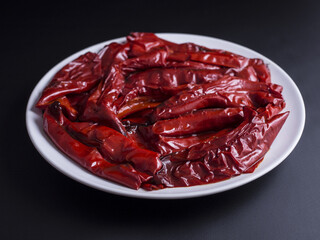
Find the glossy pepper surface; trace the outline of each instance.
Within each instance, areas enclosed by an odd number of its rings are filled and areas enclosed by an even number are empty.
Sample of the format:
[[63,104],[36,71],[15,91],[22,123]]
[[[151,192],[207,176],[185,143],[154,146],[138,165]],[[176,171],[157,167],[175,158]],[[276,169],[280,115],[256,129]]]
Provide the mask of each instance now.
[[220,49],[212,49],[192,43],[177,44],[160,38],[151,33],[131,33],[124,43],[110,43],[96,53],[85,53],[69,63],[57,72],[40,97],[36,105],[43,113],[43,128],[55,145],[70,158],[89,171],[98,176],[134,189],[156,190],[171,187],[184,187],[212,183],[228,179],[235,176],[252,172],[263,159],[287,118],[290,112],[280,113],[286,107],[282,94],[282,87],[271,82],[271,75],[267,65],[260,59],[252,59]]

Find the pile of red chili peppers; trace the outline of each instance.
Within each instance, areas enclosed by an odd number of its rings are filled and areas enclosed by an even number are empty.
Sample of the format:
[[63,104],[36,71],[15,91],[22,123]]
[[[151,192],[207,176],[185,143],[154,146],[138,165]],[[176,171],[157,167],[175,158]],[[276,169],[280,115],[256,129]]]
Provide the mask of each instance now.
[[98,176],[116,182],[134,189],[143,188],[148,190],[206,184],[224,180],[243,173],[253,172],[268,150],[288,116],[288,112],[280,113],[285,106],[281,86],[272,83],[268,68],[261,59],[249,59],[233,53],[222,50],[211,49],[191,43],[176,44],[162,39],[151,33],[131,33],[125,43],[112,43],[104,47],[97,53],[88,52],[69,63],[58,72],[44,90],[36,106],[43,110],[43,126],[45,131],[59,149],[82,166]]

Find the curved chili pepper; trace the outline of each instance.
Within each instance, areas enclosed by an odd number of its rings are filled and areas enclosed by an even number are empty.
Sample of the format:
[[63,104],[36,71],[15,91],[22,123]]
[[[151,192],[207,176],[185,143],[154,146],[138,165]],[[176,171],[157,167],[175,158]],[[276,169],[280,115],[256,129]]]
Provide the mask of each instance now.
[[[206,141],[209,139],[217,138],[221,133],[219,132],[210,132],[208,133],[204,133],[194,134],[190,136],[180,137],[171,137],[159,135],[157,136],[153,136],[151,141],[152,143],[153,148],[163,156],[181,151]],[[223,132],[225,132],[229,131],[229,129],[224,129]]]
[[[176,96],[171,98],[156,108],[154,118],[156,120],[162,119],[173,118],[185,113],[189,113],[194,110],[206,108],[211,107],[217,108],[234,107],[243,107],[245,106],[254,107],[254,104],[250,98],[247,93],[225,92],[219,91],[221,92],[217,92],[209,94],[205,94],[201,96],[195,96],[194,93],[183,95]],[[184,99],[189,100],[184,102]]]
[[169,97],[175,95],[181,91],[181,90],[190,88],[189,84],[199,84],[214,81],[218,79],[223,77],[225,70],[221,69],[207,70],[196,70],[187,68],[175,69],[166,69],[152,68],[152,69],[140,72],[133,74],[126,79],[125,87],[122,91],[122,96],[124,97],[118,99],[116,105],[121,106],[126,103],[130,101],[139,95],[142,96],[161,96],[165,95]]
[[228,108],[224,109],[207,109],[196,111],[186,115],[183,115],[177,118],[159,121],[154,124],[152,128],[153,133],[160,135],[167,136],[180,136],[202,132],[209,131],[218,131],[222,129],[234,126],[241,122],[243,118],[243,112],[242,108]]
[[98,81],[103,75],[101,67],[101,62],[97,54],[89,52],[83,55],[82,55],[62,68],[53,78],[49,84],[45,89],[36,105],[38,108],[43,108],[49,104],[56,99],[64,96],[71,93],[79,93],[84,92],[89,90],[96,85]]
[[211,82],[219,79],[225,76],[225,69],[203,69],[181,68],[177,69],[173,68],[152,68],[145,71],[135,73],[128,77],[126,81],[126,87],[130,88],[137,87],[142,87],[147,86],[155,88],[160,87],[177,87],[181,85],[190,84],[202,84]]
[[209,52],[214,53],[231,56],[239,57],[244,58],[241,56],[225,50],[217,49],[211,49],[204,46],[199,45],[190,42],[178,44],[159,38],[155,34],[151,33],[146,33],[134,32],[127,36],[127,40],[131,45],[131,51],[136,50],[136,54],[131,54],[134,56],[138,56],[157,49],[166,48],[173,52],[193,52],[191,53],[200,52]]
[[[162,67],[170,67],[177,62],[180,62],[180,66],[188,66],[190,61],[209,65],[229,67],[238,68],[242,68],[246,66],[249,61],[248,59],[238,55],[231,55],[214,52],[201,53],[201,52],[188,53],[182,52],[171,52],[167,49],[160,48],[150,52],[148,52],[143,55],[134,58],[130,58],[125,61],[121,62],[121,67],[125,73],[128,73],[149,68]],[[185,65],[184,62],[188,62]]]
[[167,48],[171,50],[169,51],[190,52],[197,52],[210,50],[202,46],[197,45],[193,43],[187,43],[177,44],[157,37],[155,34],[151,33],[141,33],[135,32],[127,36],[127,40],[131,45],[131,47],[130,56],[135,57],[143,55],[151,51],[162,48]]
[[241,79],[226,78],[231,80],[222,79],[208,84],[196,86],[192,89],[183,91],[164,102],[156,108],[154,117],[156,120],[175,117],[186,112],[189,112],[195,109],[199,109],[209,107],[241,107],[248,106],[253,108],[257,105],[262,107],[269,103],[279,103],[283,101],[281,94],[275,91],[266,84],[257,82],[253,82]]
[[245,67],[248,63],[248,59],[241,56],[235,56],[212,52],[198,53],[200,52],[190,53],[181,52],[177,52],[169,55],[168,58],[169,61],[178,61],[183,62],[189,60],[203,63],[221,66],[235,68],[241,68]]

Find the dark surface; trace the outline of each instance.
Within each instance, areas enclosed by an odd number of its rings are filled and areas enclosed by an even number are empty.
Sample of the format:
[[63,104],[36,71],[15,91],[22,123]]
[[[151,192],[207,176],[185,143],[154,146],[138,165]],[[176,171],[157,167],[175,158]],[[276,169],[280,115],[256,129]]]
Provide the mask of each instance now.
[[[95,4],[91,1],[79,1],[73,4],[58,4],[51,0],[51,4],[42,5],[18,4],[3,8],[1,34],[2,49],[1,64],[1,117],[0,216],[0,239],[187,239],[318,239],[320,235],[320,160],[320,126],[319,94],[320,38],[320,3],[304,1],[283,3],[279,1],[273,3],[266,1],[237,2],[223,1],[207,3],[196,1],[179,6],[173,2],[125,3],[119,0],[113,3]],[[225,39],[252,48],[276,62],[294,79],[304,97],[307,113],[307,118],[304,133],[297,147],[281,165],[256,181],[225,193],[193,199],[162,201],[126,198],[108,194],[80,184],[65,176],[53,168],[38,154],[28,137],[25,126],[25,107],[31,91],[43,75],[58,62],[75,52],[88,46],[110,39],[126,35],[132,31],[175,32],[199,34]]]

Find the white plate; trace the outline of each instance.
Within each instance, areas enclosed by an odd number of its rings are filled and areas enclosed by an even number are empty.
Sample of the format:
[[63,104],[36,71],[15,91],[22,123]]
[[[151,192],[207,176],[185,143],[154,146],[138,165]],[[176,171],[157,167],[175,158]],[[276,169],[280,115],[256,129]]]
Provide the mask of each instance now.
[[110,193],[139,198],[167,199],[188,198],[213,194],[235,188],[254,180],[270,171],[282,162],[291,152],[298,142],[302,134],[305,122],[305,109],[302,97],[296,85],[286,72],[269,59],[254,51],[240,45],[223,40],[210,37],[187,34],[167,34],[163,33],[157,35],[162,38],[178,43],[189,42],[193,42],[211,48],[223,49],[251,58],[258,58],[262,59],[268,64],[271,71],[272,82],[282,85],[284,89],[282,93],[287,104],[285,111],[291,111],[287,120],[263,161],[253,173],[241,175],[222,182],[199,186],[158,190],[157,191],[133,190],[103,179],[92,174],[88,171],[78,165],[61,152],[50,140],[44,132],[42,128],[42,117],[40,112],[34,106],[42,91],[49,82],[56,72],[69,62],[88,51],[96,52],[107,44],[114,41],[116,42],[125,41],[124,37],[104,42],[87,48],[76,53],[62,61],[50,70],[39,82],[34,89],[29,99],[26,111],[26,123],[29,135],[34,145],[41,155],[54,167],[66,175],[84,184]]

